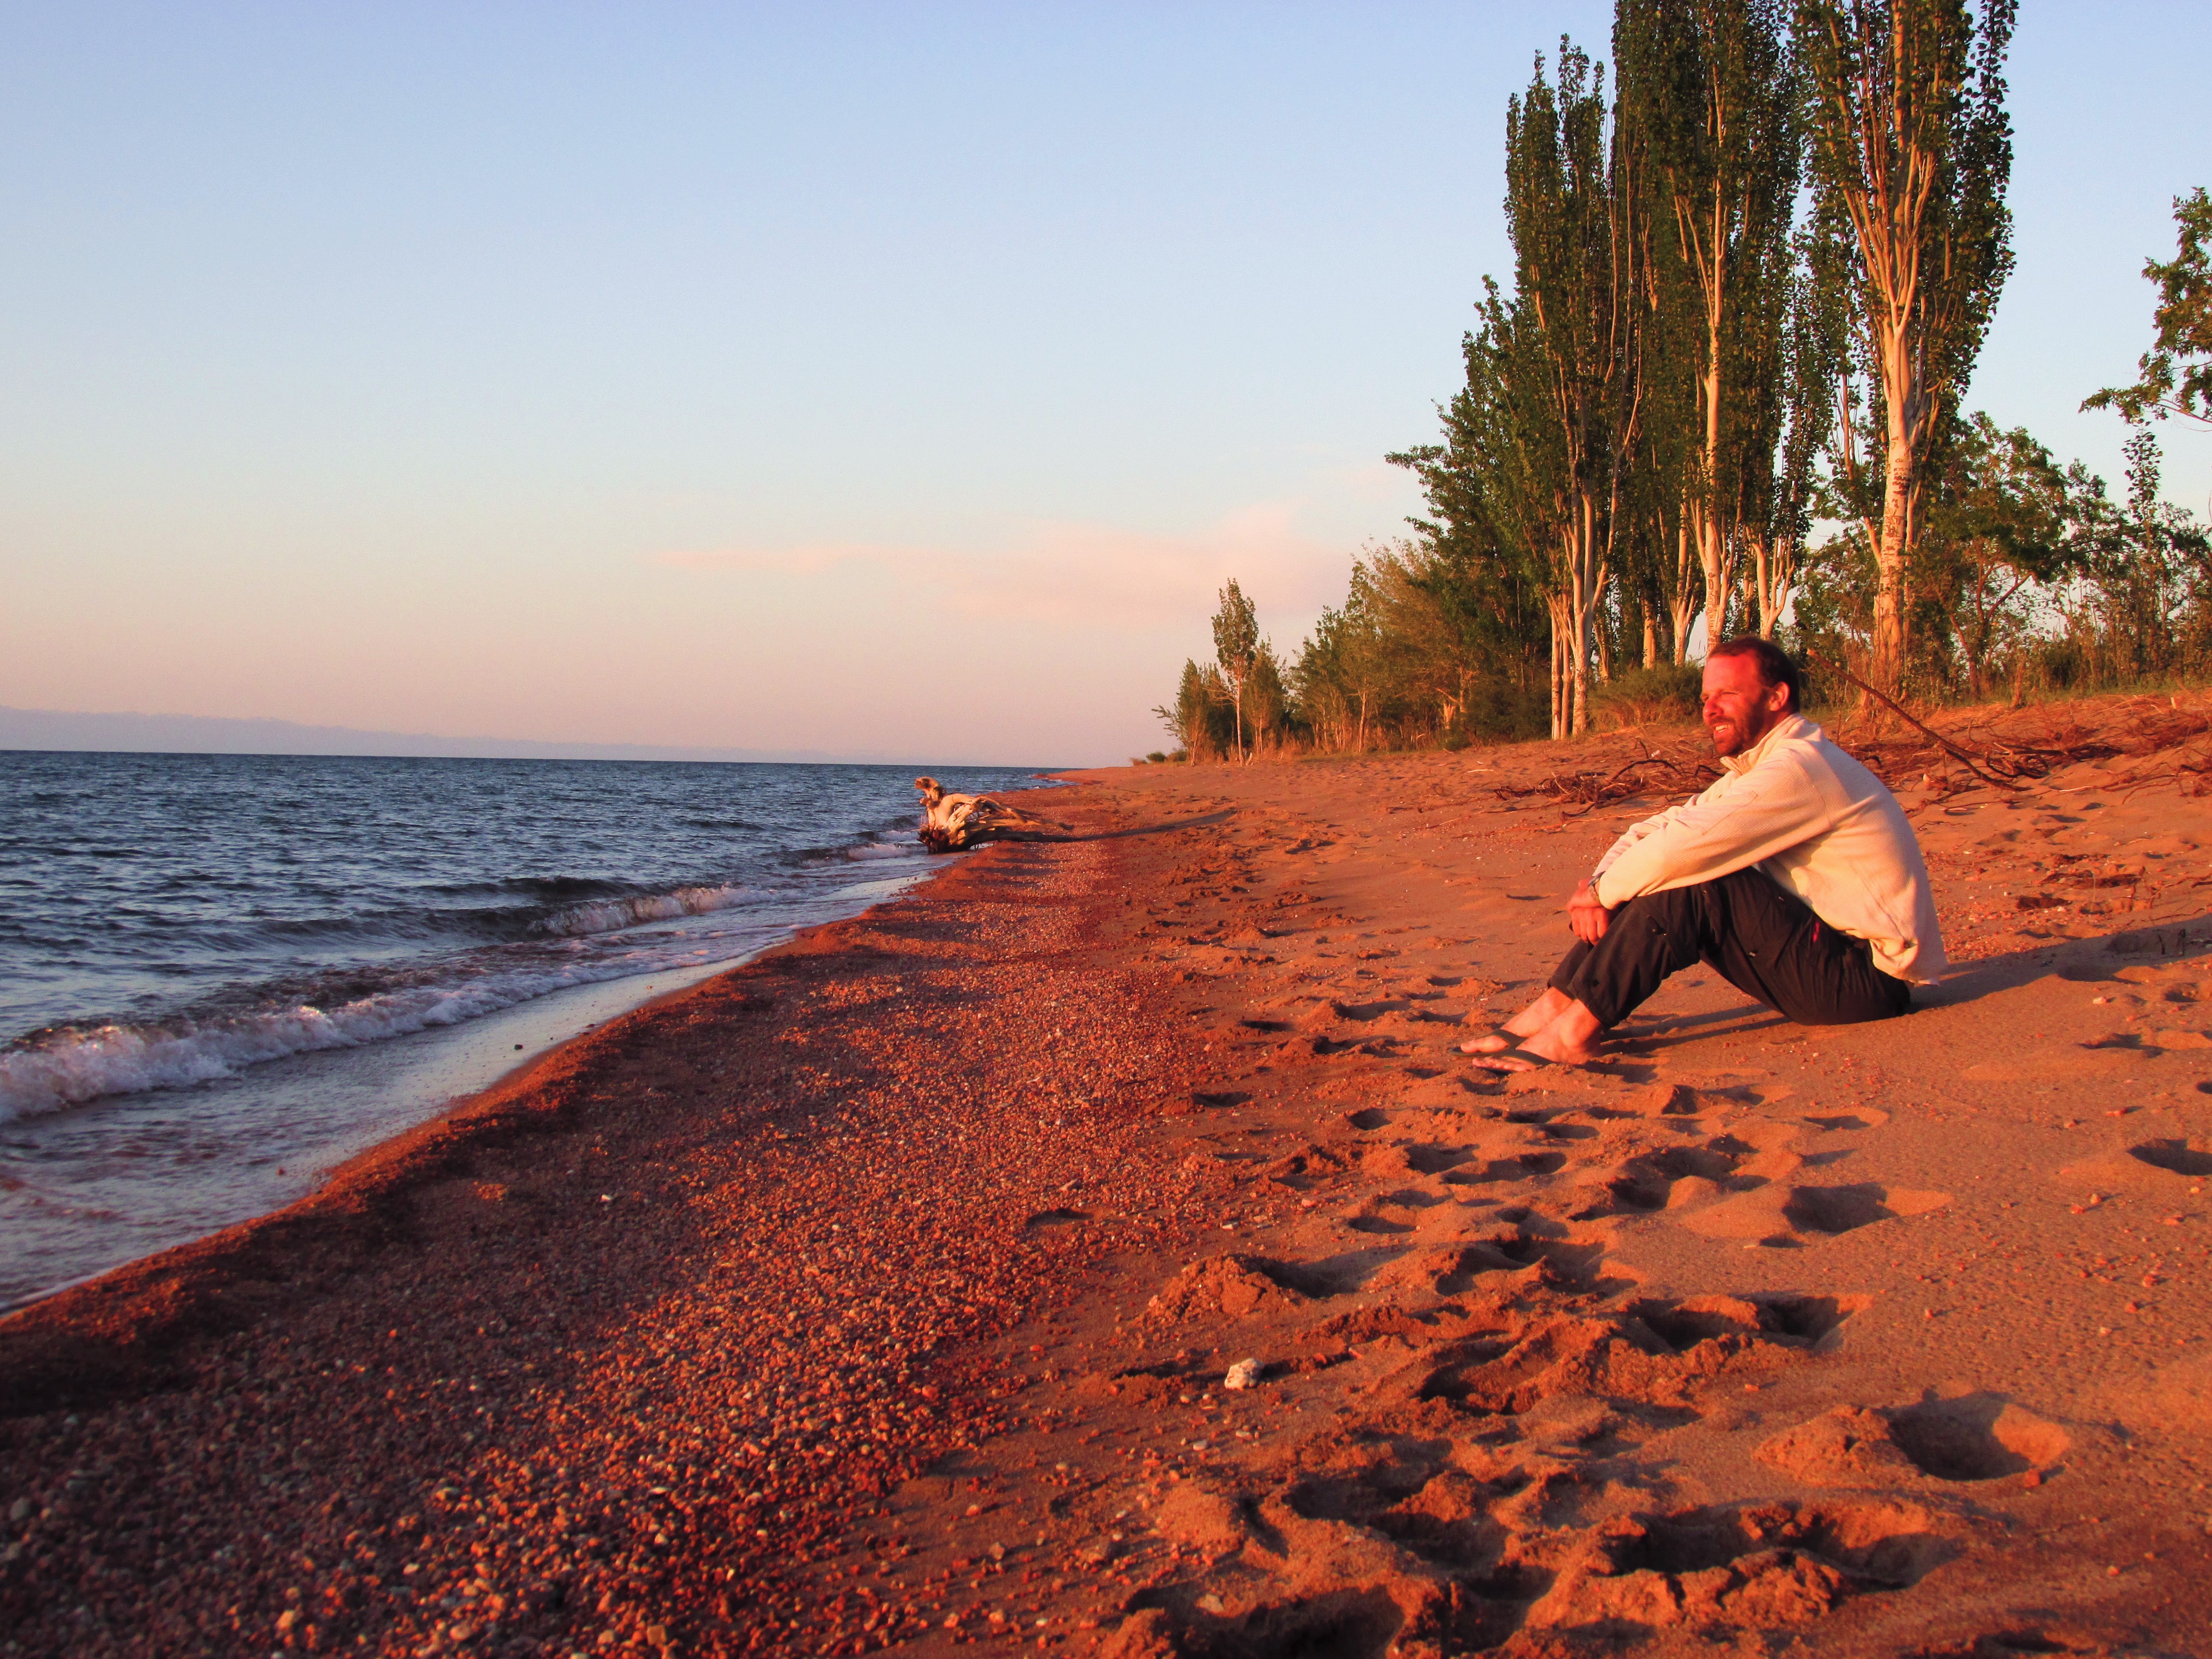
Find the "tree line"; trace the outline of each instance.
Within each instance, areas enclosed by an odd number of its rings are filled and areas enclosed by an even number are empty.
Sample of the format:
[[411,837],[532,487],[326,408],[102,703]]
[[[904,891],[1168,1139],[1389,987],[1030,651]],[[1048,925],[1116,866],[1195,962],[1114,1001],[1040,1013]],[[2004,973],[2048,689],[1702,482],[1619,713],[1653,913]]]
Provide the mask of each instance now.
[[1425,506],[1407,535],[1357,560],[1346,593],[1288,661],[1279,658],[1236,581],[1222,592],[1212,663],[1188,662],[1163,721],[1193,756],[1235,755],[1285,744],[1331,750],[1585,731],[1605,705],[1680,695],[1697,641],[1755,631],[1894,694],[1936,698],[2200,672],[2212,655],[2212,561],[2196,520],[2160,501],[2156,420],[2212,416],[2212,208],[2202,189],[2176,203],[2178,258],[2146,265],[2161,295],[2137,382],[2088,398],[2132,422],[2125,494],[1962,402],[2013,258],[2004,69],[2015,0],[1619,0],[1608,72],[1569,40],[1507,106],[1504,208],[1514,261],[1507,284],[1487,277],[1438,439],[1389,456],[1417,478]]

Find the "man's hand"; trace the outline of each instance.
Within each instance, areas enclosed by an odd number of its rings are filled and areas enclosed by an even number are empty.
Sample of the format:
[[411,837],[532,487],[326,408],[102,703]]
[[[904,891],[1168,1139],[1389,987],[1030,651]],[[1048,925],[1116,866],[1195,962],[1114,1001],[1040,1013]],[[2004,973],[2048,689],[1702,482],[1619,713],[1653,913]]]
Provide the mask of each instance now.
[[1586,880],[1578,885],[1571,897],[1568,908],[1571,930],[1583,942],[1594,945],[1602,938],[1607,927],[1610,912],[1599,902],[1591,883]]

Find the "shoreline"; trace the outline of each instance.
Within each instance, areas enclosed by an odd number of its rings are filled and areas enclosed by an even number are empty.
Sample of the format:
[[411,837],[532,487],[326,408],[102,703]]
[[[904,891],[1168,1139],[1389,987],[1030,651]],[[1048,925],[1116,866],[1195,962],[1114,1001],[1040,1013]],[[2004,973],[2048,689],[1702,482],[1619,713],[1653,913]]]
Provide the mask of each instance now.
[[[571,988],[482,1017],[461,1026],[407,1034],[342,1056],[370,1073],[337,1079],[337,1090],[366,1108],[366,1115],[308,1152],[312,1170],[287,1178],[281,1166],[267,1180],[294,1188],[291,1195],[142,1254],[16,1297],[0,1291],[0,1317],[226,1231],[278,1215],[315,1195],[339,1170],[386,1143],[461,1108],[589,1030],[666,994],[653,987],[624,994],[620,981]],[[672,974],[639,975],[641,981],[700,981],[742,964],[719,962]],[[168,1090],[115,1097],[129,1109],[157,1109]],[[294,1081],[293,1089],[326,1099],[334,1091],[330,1079],[318,1077]],[[326,1062],[332,1056],[319,1053],[270,1061],[272,1066]],[[410,1051],[408,1046],[427,1041],[440,1046],[428,1056]],[[51,1124],[43,1115],[21,1127],[33,1135]],[[298,1166],[302,1154],[276,1152]]]
[[1057,804],[1091,839],[998,846],[887,904],[612,1022],[482,1097],[464,1127],[428,1126],[349,1170],[349,1206],[256,1231],[233,1256],[133,1291],[165,1354],[89,1294],[53,1326],[46,1412],[21,1416],[25,1316],[1,1322],[0,1488],[33,1506],[1,1536],[0,1619],[29,1654],[239,1646],[418,1653],[934,1652],[990,1640],[1147,1658],[1330,1643],[1344,1652],[1670,1653],[1793,1638],[1833,1653],[2168,1649],[2205,1635],[2194,1589],[2212,1564],[2200,1484],[2212,1475],[2212,908],[2194,775],[2112,759],[2023,791],[1910,790],[1957,969],[1904,1021],[1820,1032],[1783,1025],[1705,973],[1672,981],[1593,1071],[1489,1082],[1452,1055],[1466,1026],[1523,1000],[1561,946],[1557,894],[1646,799],[1576,814],[1495,793],[1632,747],[1630,738],[1298,767],[1082,773]]
[[[572,1093],[580,1078],[605,1061],[601,1040],[617,1046],[696,990],[904,900],[950,870],[929,872],[850,916],[801,927],[788,937],[739,959],[637,978],[690,977],[666,991],[645,989],[638,999],[498,1073],[481,1086],[451,1094],[431,1115],[370,1139],[325,1168],[317,1186],[290,1202],[0,1309],[0,1418],[18,1414],[49,1384],[24,1383],[13,1348],[19,1316],[46,1309],[63,1297],[82,1299],[28,1324],[83,1325],[100,1332],[119,1325],[112,1371],[88,1357],[88,1372],[52,1387],[76,1399],[144,1384],[148,1357],[166,1348],[168,1331],[197,1317],[206,1297],[221,1302],[226,1276],[262,1261],[264,1230],[294,1240],[367,1239],[364,1224],[416,1187],[434,1182],[475,1149],[512,1135],[571,1127],[566,1103],[548,1106],[543,1097]],[[534,1008],[526,1002],[470,1024],[489,1026]],[[622,981],[571,988],[582,995],[605,994]],[[489,1033],[460,1031],[489,1042]]]
[[[237,1091],[236,1099],[209,1102],[198,1085],[114,1093],[0,1124],[14,1136],[36,1185],[48,1182],[76,1204],[60,1228],[42,1231],[0,1278],[0,1315],[9,1314],[149,1258],[292,1208],[357,1157],[502,1085],[519,1065],[510,1049],[539,1054],[678,988],[732,970],[822,921],[768,928],[765,942],[709,963],[666,963],[627,975],[568,985],[446,1025],[433,1025],[339,1048],[297,1051],[247,1065],[216,1086]],[[865,911],[941,872],[928,867],[882,879],[860,878],[866,866],[855,862],[848,884],[831,896]],[[195,1121],[204,1139],[228,1141],[228,1158],[202,1166],[185,1151],[179,1121]],[[87,1137],[155,1148],[99,1169]]]

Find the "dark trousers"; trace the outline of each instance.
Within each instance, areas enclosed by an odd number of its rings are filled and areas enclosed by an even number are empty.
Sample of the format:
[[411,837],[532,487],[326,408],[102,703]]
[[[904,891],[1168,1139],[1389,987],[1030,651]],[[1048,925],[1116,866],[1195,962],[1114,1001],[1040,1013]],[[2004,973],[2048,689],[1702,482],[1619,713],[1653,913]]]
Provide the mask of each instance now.
[[1908,1012],[1910,987],[1874,966],[1868,945],[1824,923],[1811,908],[1753,867],[1710,882],[1639,896],[1612,912],[1605,934],[1595,946],[1577,940],[1549,984],[1588,1007],[1603,1027],[1611,1028],[1654,994],[1665,978],[1703,962],[1738,988],[1798,1024],[1835,1025],[1887,1018]]

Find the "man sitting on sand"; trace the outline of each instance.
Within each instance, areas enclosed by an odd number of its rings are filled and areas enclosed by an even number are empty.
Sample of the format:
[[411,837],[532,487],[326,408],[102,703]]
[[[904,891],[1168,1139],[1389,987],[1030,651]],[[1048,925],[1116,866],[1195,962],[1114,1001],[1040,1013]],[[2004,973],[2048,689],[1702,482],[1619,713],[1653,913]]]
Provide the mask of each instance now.
[[1703,669],[1703,715],[1725,775],[1693,800],[1636,823],[1619,838],[1568,902],[1569,925],[1577,938],[1541,997],[1492,1034],[1462,1045],[1481,1067],[1510,1072],[1596,1060],[1595,1041],[1655,993],[1665,977],[1705,962],[1745,993],[1802,1025],[1832,1025],[1887,1018],[1909,1010],[1911,983],[1935,984],[1946,966],[1928,873],[1914,834],[1893,794],[1799,713],[1802,678],[1792,659],[1767,640],[1743,635],[1715,647]]

